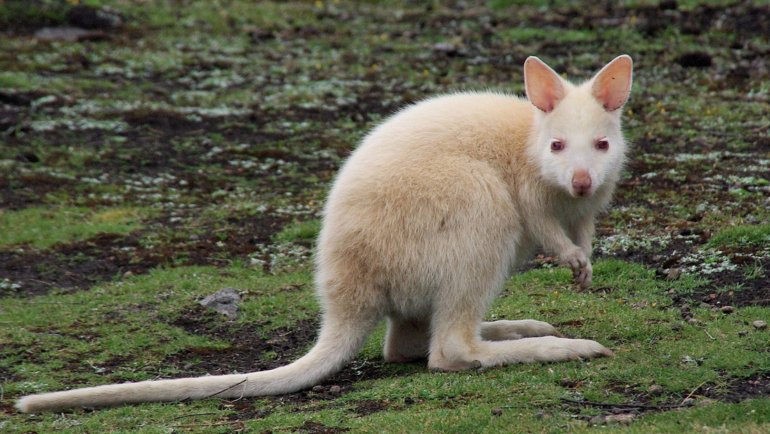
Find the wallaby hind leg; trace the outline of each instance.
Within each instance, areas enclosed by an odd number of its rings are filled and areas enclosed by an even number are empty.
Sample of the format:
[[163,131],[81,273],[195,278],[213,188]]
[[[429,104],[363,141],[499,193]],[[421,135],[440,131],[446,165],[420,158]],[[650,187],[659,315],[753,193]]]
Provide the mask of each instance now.
[[513,340],[528,337],[553,336],[562,336],[552,325],[545,322],[528,319],[526,320],[501,320],[490,322],[482,322],[480,331],[482,340],[490,341]]
[[384,355],[385,361],[398,363],[424,359],[428,356],[429,343],[430,339],[430,327],[428,321],[406,319],[389,316],[384,346]]
[[[568,339],[554,336],[528,337],[515,340],[482,341],[481,331],[483,327],[480,319],[486,306],[482,302],[471,303],[468,296],[482,291],[464,291],[456,287],[455,294],[461,295],[452,299],[446,299],[443,305],[433,313],[430,352],[428,364],[431,369],[453,371],[477,367],[487,367],[518,363],[563,361],[613,355],[612,352],[597,342],[579,339]],[[487,331],[492,330],[497,326],[488,327]]]

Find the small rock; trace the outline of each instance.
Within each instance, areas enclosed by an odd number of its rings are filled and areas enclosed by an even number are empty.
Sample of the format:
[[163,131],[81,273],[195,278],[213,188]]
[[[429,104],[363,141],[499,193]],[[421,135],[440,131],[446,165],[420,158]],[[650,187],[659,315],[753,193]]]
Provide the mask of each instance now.
[[442,53],[449,57],[456,57],[461,55],[460,48],[455,44],[447,42],[441,42],[437,43],[432,47],[435,52]]
[[324,387],[320,385],[315,385],[317,386],[313,386],[311,390],[315,393],[323,393],[324,391]]
[[683,328],[682,324],[678,323],[675,323],[671,324],[671,330],[674,331],[681,331]]
[[678,268],[671,268],[668,272],[666,276],[667,281],[668,280],[677,280],[680,276],[682,271]]
[[656,384],[652,384],[647,390],[648,394],[656,396],[662,394],[663,390],[664,390],[662,386]]
[[59,40],[73,42],[89,40],[98,40],[105,39],[107,35],[102,30],[88,30],[77,27],[44,27],[35,32],[34,37],[37,39],[47,41],[54,41]]
[[605,417],[606,422],[611,423],[616,423],[625,425],[631,423],[636,417],[636,415],[632,413],[623,413],[619,414],[609,415]]
[[700,323],[702,322],[697,319],[693,318],[689,318],[687,321],[689,324],[693,325],[697,325],[702,324]]
[[333,385],[329,388],[329,392],[332,394],[339,394],[341,391],[342,390],[340,386],[338,385]]
[[744,330],[742,330],[737,333],[739,337],[744,337],[748,335],[748,331]]
[[239,304],[241,299],[236,289],[232,288],[225,288],[213,294],[208,296],[198,303],[202,305],[202,306],[211,308],[231,319],[236,319],[240,311]]
[[735,310],[734,306],[726,305],[724,307],[723,305],[720,309],[721,312],[727,314],[733,313]]
[[129,278],[133,276],[135,274],[130,270],[123,273],[123,278]]
[[501,416],[503,412],[504,411],[500,408],[494,408],[491,410],[491,414],[494,416]]
[[589,421],[590,424],[593,425],[598,425],[604,423],[606,419],[605,418],[604,416],[593,416]]
[[767,328],[767,322],[762,320],[756,320],[752,322],[752,326],[756,329],[759,330],[763,330]]

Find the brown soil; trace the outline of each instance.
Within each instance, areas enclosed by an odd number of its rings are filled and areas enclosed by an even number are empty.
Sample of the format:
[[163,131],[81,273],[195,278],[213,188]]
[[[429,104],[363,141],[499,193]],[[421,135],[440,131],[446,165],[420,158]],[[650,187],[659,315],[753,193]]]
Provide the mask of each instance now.
[[[39,250],[29,247],[10,250],[0,250],[0,275],[16,282],[22,282],[22,287],[16,290],[5,290],[0,295],[29,296],[44,294],[54,288],[63,292],[86,289],[95,284],[121,277],[127,273],[142,274],[160,266],[205,265],[223,265],[236,258],[244,258],[255,250],[257,245],[270,242],[272,236],[290,221],[289,217],[267,213],[254,216],[231,217],[224,222],[211,222],[212,227],[200,228],[195,236],[172,235],[163,243],[149,247],[143,241],[143,230],[126,235],[112,234],[100,234],[83,241],[57,244],[46,250]],[[174,227],[172,223],[165,221],[166,227]]]

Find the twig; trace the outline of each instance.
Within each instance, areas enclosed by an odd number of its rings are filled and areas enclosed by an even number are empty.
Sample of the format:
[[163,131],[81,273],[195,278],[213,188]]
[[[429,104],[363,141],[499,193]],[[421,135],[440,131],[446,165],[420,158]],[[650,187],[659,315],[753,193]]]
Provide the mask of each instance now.
[[747,304],[754,305],[765,305],[770,304],[770,298],[765,298],[767,299],[757,299],[749,301]]
[[218,413],[210,412],[206,413],[198,413],[183,415],[172,418],[171,420],[176,420],[191,417],[203,416],[214,415],[218,415]]
[[636,408],[650,410],[659,410],[680,408],[686,406],[683,404],[675,404],[653,405],[637,404],[611,403],[588,401],[582,401],[565,398],[561,398],[562,401],[574,404],[587,406],[615,408]]
[[695,388],[685,397],[680,405],[684,405],[684,402],[691,398],[694,393],[698,390],[704,385],[706,384],[706,381],[704,381]]
[[193,424],[177,425],[172,425],[173,428],[184,429],[192,429],[204,427],[211,427],[227,425],[241,424],[244,422],[236,419],[232,421],[223,421],[204,423]]
[[708,337],[712,340],[716,340],[716,338],[714,338],[704,327],[704,331]]

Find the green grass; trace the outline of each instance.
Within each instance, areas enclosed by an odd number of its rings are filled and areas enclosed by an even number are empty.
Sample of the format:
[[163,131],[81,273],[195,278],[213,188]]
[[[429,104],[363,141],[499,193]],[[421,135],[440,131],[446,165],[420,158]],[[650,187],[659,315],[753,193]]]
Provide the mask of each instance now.
[[295,222],[285,227],[274,236],[275,241],[283,243],[302,241],[314,241],[318,236],[321,226],[321,220],[312,220],[305,222]]
[[725,247],[730,246],[763,248],[770,245],[770,224],[743,225],[722,229],[713,236],[709,241],[710,247]]
[[[30,35],[40,26],[62,24],[73,3],[62,0],[5,1],[0,9],[0,27],[12,21],[22,29],[0,37],[0,287],[6,296],[0,302],[0,432],[293,432],[337,428],[360,432],[768,432],[770,399],[761,396],[735,403],[709,401],[750,377],[769,373],[768,332],[755,330],[751,321],[770,317],[767,305],[740,305],[729,315],[701,303],[706,293],[745,295],[766,283],[770,243],[766,197],[770,159],[766,146],[768,74],[744,62],[762,57],[769,45],[746,10],[763,2],[682,0],[657,23],[658,0],[627,0],[607,9],[569,0],[492,0],[461,9],[436,1],[297,2],[191,1],[87,0],[80,4],[113,6],[127,18],[124,28],[109,31],[104,41],[40,42]],[[521,61],[534,54],[578,81],[624,51],[635,57],[634,90],[622,116],[632,152],[613,206],[597,218],[599,238],[593,288],[577,293],[567,269],[544,266],[511,277],[488,313],[488,319],[539,319],[556,325],[566,336],[596,340],[615,350],[615,357],[582,362],[523,365],[456,373],[429,373],[424,363],[385,365],[382,360],[383,324],[377,328],[347,373],[372,368],[380,378],[354,382],[348,392],[329,400],[313,394],[228,402],[213,400],[24,416],[12,410],[11,401],[22,394],[113,382],[189,375],[185,366],[232,349],[242,337],[269,339],[318,320],[319,307],[313,291],[312,252],[323,204],[336,169],[370,128],[407,103],[438,93],[477,88],[524,94]],[[174,321],[198,310],[197,300],[227,286],[242,293],[241,315],[234,323],[203,315],[199,321],[242,333],[225,339],[187,332]],[[566,405],[563,398],[615,403],[677,404],[691,395],[697,405],[683,410],[646,413],[626,425],[588,423],[603,409]],[[90,266],[110,261],[109,255],[85,255],[76,251],[101,233],[117,234],[114,248],[137,249],[114,273],[88,275]],[[681,67],[678,57],[697,50],[713,58],[711,67]],[[278,349],[253,356],[262,361],[288,357],[294,349]],[[718,15],[721,26],[686,27]],[[369,402],[382,408],[367,415],[356,411]],[[31,295],[25,292],[32,282],[48,284]],[[163,362],[182,353],[190,358],[173,365]],[[130,246],[121,246],[122,235],[135,232]],[[650,386],[661,387],[660,395],[647,396]],[[696,321],[687,322],[684,306]]]
[[[562,430],[591,431],[587,423],[574,419],[559,400],[579,396],[591,401],[623,403],[655,383],[665,390],[659,401],[678,402],[705,384],[719,389],[724,371],[738,377],[751,375],[770,363],[768,353],[760,350],[766,343],[766,334],[755,332],[736,340],[735,335],[766,309],[745,308],[730,316],[701,309],[694,312],[703,325],[684,325],[677,331],[671,325],[683,323],[664,292],[680,284],[656,281],[646,268],[617,261],[599,261],[595,267],[595,285],[607,291],[575,293],[569,286],[567,270],[536,270],[513,277],[490,312],[490,318],[534,318],[557,324],[569,336],[595,339],[612,347],[616,354],[614,358],[544,365],[517,365],[478,372],[429,373],[423,364],[388,366],[389,378],[362,382],[328,407],[319,402],[284,405],[270,399],[256,399],[254,407],[270,409],[270,415],[245,422],[249,430],[283,430],[300,426],[308,421],[360,431],[403,432],[418,424],[424,432],[497,432],[515,421],[522,431]],[[163,270],[74,294],[42,296],[30,302],[20,299],[4,299],[1,321],[0,342],[37,354],[35,363],[19,361],[18,356],[2,359],[0,369],[29,380],[5,383],[7,396],[62,388],[75,384],[98,384],[116,380],[142,380],[156,375],[179,375],[160,364],[165,357],[186,348],[221,348],[229,344],[193,335],[168,324],[168,320],[195,303],[197,299],[222,287],[233,286],[246,292],[241,322],[254,325],[269,320],[269,326],[258,327],[263,333],[318,314],[310,288],[311,276],[305,273],[270,276],[239,266],[226,268],[182,268]],[[141,433],[179,425],[178,417],[202,413],[199,429],[205,431],[206,422],[223,421],[229,411],[217,400],[182,405],[150,404],[86,413],[78,410],[65,417],[87,431],[108,426],[115,431],[145,417]],[[671,414],[646,414],[626,430],[638,433],[650,428],[662,432],[677,426],[684,430],[707,427],[717,428],[729,420],[731,428],[751,430],[763,426],[769,411],[766,399],[735,404],[714,404]],[[59,416],[48,414],[37,416],[16,416],[11,420],[8,432],[33,428],[45,432],[65,423]],[[106,377],[99,374],[99,367],[113,358],[141,352],[140,364],[122,367]],[[386,403],[389,409],[364,417],[347,417],[358,404],[372,400]],[[380,364],[381,327],[368,342],[362,357]],[[561,385],[562,379],[580,380],[580,387],[572,390]],[[491,416],[494,408],[503,409],[502,416]],[[104,321],[118,313],[122,321]],[[298,291],[282,290],[287,285],[302,288]]]
[[126,234],[141,227],[140,221],[145,211],[135,208],[120,208],[94,209],[70,207],[52,208],[37,207],[14,211],[0,210],[0,245],[29,244],[39,248],[44,248],[62,242],[86,239],[98,233],[107,233]]

